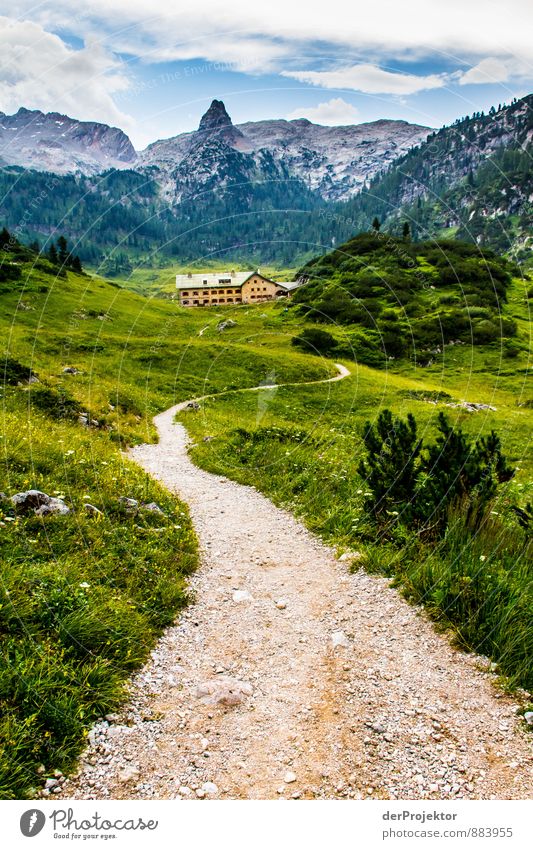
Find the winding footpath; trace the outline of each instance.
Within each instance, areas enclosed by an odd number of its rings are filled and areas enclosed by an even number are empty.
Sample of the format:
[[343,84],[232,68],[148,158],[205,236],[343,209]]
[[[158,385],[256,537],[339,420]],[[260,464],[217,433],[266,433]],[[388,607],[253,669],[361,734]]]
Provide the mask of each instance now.
[[[161,639],[147,664],[131,681],[129,701],[120,715],[112,715],[92,728],[78,774],[62,785],[59,798],[93,799],[194,798],[260,799],[283,798],[529,798],[532,770],[531,739],[512,699],[495,689],[486,662],[453,650],[445,636],[437,634],[420,610],[409,606],[385,580],[359,571],[354,573],[289,514],[252,489],[198,469],[189,459],[187,430],[173,418],[187,404],[180,404],[155,417],[160,443],[135,447],[130,454],[145,470],[188,503],[202,551],[201,566],[190,582],[195,601]],[[350,374],[340,366],[336,381]]]

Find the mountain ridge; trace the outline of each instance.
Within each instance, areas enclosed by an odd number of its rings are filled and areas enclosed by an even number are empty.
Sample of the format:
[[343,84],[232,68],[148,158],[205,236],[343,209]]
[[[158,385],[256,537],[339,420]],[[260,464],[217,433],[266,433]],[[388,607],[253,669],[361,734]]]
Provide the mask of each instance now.
[[[260,179],[263,173],[261,150],[270,153],[269,178],[273,168],[283,178],[302,179],[310,189],[318,191],[325,200],[346,199],[356,193],[375,173],[391,164],[394,159],[427,136],[431,128],[388,119],[338,127],[316,124],[306,119],[273,119],[234,125],[222,101],[215,99],[201,118],[197,130],[154,141],[143,150],[137,152],[123,130],[103,123],[80,121],[56,112],[47,113],[22,107],[13,115],[0,114],[0,157],[5,164],[60,174],[79,173],[87,176],[102,173],[111,168],[128,168],[142,172],[149,168],[158,169],[164,200],[178,204],[185,194],[175,182],[187,172],[186,185],[194,185],[194,166],[198,168],[198,155],[205,147],[207,167],[212,171],[215,166],[225,171],[224,156],[237,164],[237,179],[254,174]],[[232,151],[249,159],[235,157]],[[199,177],[200,189],[205,182]],[[215,150],[213,141],[221,146]]]
[[80,121],[55,111],[46,113],[21,107],[14,115],[0,114],[0,158],[5,164],[14,165],[60,174],[67,174],[76,171],[86,174],[94,174],[112,168],[126,168],[136,159],[136,153],[128,136],[120,129],[100,122]]
[[[233,125],[222,101],[214,100],[200,122],[198,130],[154,142],[138,154],[136,170],[152,167],[158,168],[167,187],[166,196],[171,200],[170,182],[175,168],[180,168],[198,147],[206,144],[215,137],[229,148],[255,160],[255,167],[261,169],[258,157],[261,151],[267,151],[272,157],[271,163],[294,178],[303,180],[310,189],[317,191],[326,201],[350,198],[380,170],[387,167],[395,158],[426,138],[431,128],[388,119],[338,127],[331,127],[313,123],[306,119],[274,119]],[[179,202],[182,196],[178,188],[174,200]],[[253,171],[254,167],[251,162],[244,170]]]
[[[182,259],[221,256],[255,264],[279,262],[285,267],[295,266],[369,228],[377,217],[384,231],[397,235],[408,220],[412,238],[439,238],[456,235],[511,255],[521,262],[531,262],[533,211],[533,177],[530,166],[533,129],[533,95],[483,114],[475,113],[435,132],[391,163],[387,163],[351,197],[339,200],[337,195],[354,188],[343,184],[342,168],[332,175],[332,164],[320,162],[321,152],[299,147],[302,128],[326,138],[337,130],[314,125],[304,119],[255,122],[233,126],[223,104],[218,100],[199,130],[148,146],[143,161],[120,161],[120,167],[96,174],[68,173],[56,177],[54,193],[48,190],[48,173],[14,166],[0,168],[0,215],[9,230],[17,225],[21,238],[46,242],[58,227],[74,244],[84,263],[112,262],[113,274],[128,268],[148,251]],[[32,199],[44,191],[47,200],[26,214]],[[34,113],[21,111],[25,121]],[[377,154],[365,152],[365,162]]]

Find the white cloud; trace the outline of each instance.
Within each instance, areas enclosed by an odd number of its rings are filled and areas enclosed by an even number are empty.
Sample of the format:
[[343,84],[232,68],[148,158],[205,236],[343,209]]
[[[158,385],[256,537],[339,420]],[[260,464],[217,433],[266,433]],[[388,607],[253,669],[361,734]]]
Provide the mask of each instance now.
[[281,75],[328,89],[350,89],[372,94],[410,95],[426,89],[442,88],[445,84],[446,78],[442,75],[435,74],[424,76],[386,71],[376,65],[366,64],[359,64],[330,71],[284,71]]
[[304,118],[316,123],[331,126],[341,126],[354,123],[358,119],[359,111],[356,107],[341,98],[334,98],[326,102],[321,103],[314,107],[304,107],[298,108],[286,116],[288,120]]
[[459,81],[460,85],[475,84],[488,84],[503,83],[509,81],[512,77],[517,78],[526,77],[530,74],[532,69],[523,61],[517,58],[507,59],[500,59],[496,57],[487,57],[471,68],[460,76]]
[[27,14],[50,29],[78,30],[78,34],[104,36],[113,50],[126,50],[151,62],[197,58],[213,61],[240,62],[255,72],[288,59],[291,47],[299,55],[310,55],[307,46],[320,40],[321,44],[348,50],[361,61],[372,55],[409,58],[445,54],[445,59],[494,56],[531,56],[531,30],[533,26],[533,7],[530,0],[507,0],[503,15],[501,3],[484,0],[447,0],[445,10],[441,0],[383,0],[371,9],[365,0],[329,0],[326,6],[322,3],[271,0],[267,3],[252,3],[246,0],[196,0],[193,4],[173,3],[164,0],[93,0],[77,0],[74,20],[71,0],[45,0],[37,5],[31,0],[12,0],[10,8],[13,15]]
[[133,124],[131,118],[118,109],[112,95],[124,90],[130,85],[120,63],[99,44],[87,44],[83,49],[75,50],[64,43],[57,35],[47,32],[39,25],[29,21],[12,21],[5,17],[0,17],[0,109],[6,113],[15,111],[21,106],[47,111],[51,110],[63,112],[81,120],[96,120],[128,128]]

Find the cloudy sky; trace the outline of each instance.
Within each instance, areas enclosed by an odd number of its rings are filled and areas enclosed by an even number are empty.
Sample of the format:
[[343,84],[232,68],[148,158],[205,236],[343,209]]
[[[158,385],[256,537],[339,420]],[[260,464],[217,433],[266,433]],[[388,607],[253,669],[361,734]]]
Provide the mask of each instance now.
[[255,4],[247,0],[82,0],[14,1],[0,5],[0,110],[10,114],[21,107],[63,112],[79,119],[101,121],[124,128],[138,149],[156,139],[194,129],[213,98],[223,99],[235,123],[268,118],[305,118],[328,125],[355,123],[383,118],[398,118],[436,127],[462,116],[532,92],[533,62],[532,52],[533,6],[529,0],[416,0],[364,2],[357,0],[275,0]]

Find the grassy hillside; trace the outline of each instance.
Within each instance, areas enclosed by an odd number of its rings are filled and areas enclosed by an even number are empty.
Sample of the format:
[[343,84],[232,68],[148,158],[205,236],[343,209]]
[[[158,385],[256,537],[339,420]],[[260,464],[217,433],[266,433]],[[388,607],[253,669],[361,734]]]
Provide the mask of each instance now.
[[360,234],[331,253],[310,262],[299,272],[308,277],[308,284],[295,293],[294,299],[309,316],[326,323],[336,323],[354,328],[349,338],[359,360],[373,366],[383,366],[392,359],[406,359],[425,365],[447,346],[458,344],[469,348],[498,343],[509,358],[525,346],[518,342],[516,321],[503,309],[516,267],[492,252],[463,242],[452,241],[412,242],[409,238],[400,239],[378,232]]
[[[143,299],[95,277],[65,273],[22,249],[12,252],[3,267],[0,300],[0,326],[5,347],[2,353],[2,452],[0,474],[0,547],[2,562],[0,589],[0,714],[0,797],[23,798],[55,769],[67,770],[82,747],[88,725],[119,704],[125,677],[143,661],[161,629],[170,623],[186,600],[186,577],[196,565],[196,543],[186,508],[126,459],[120,448],[155,437],[152,414],[192,395],[258,383],[275,375],[281,380],[317,379],[334,372],[333,366],[270,343],[262,313],[244,308],[227,311],[186,311],[167,301]],[[64,499],[71,513],[41,518],[29,512],[16,512],[8,497],[32,488]],[[140,504],[155,502],[163,512],[129,509],[120,499],[133,498]],[[219,321],[233,314],[238,326],[220,333]],[[33,371],[39,381],[27,383]]]
[[[142,661],[157,635],[186,601],[186,576],[196,564],[196,545],[185,506],[153,483],[120,452],[128,444],[155,439],[151,416],[179,400],[207,393],[227,393],[182,416],[195,440],[192,456],[205,467],[254,485],[303,517],[311,528],[344,548],[365,547],[368,566],[396,575],[411,597],[423,602],[440,620],[455,627],[462,643],[494,655],[514,682],[529,682],[533,651],[523,625],[530,604],[522,538],[513,524],[507,503],[531,501],[532,466],[526,450],[531,426],[531,396],[526,393],[528,309],[521,280],[506,282],[502,316],[517,323],[512,356],[501,341],[445,347],[422,366],[406,356],[387,361],[387,368],[375,369],[354,361],[351,324],[319,323],[301,305],[269,304],[188,311],[165,299],[146,299],[94,276],[65,273],[23,250],[10,254],[0,287],[0,326],[3,334],[2,453],[0,489],[8,495],[33,487],[64,498],[71,513],[43,518],[15,512],[9,501],[0,504],[0,544],[3,559],[0,608],[0,640],[5,661],[0,668],[1,739],[0,792],[6,799],[30,794],[40,779],[72,763],[91,721],[119,704],[125,677]],[[357,474],[362,424],[386,406],[399,413],[414,412],[424,435],[434,432],[436,411],[444,409],[473,436],[497,428],[509,459],[520,468],[497,507],[491,538],[479,538],[480,552],[462,544],[452,580],[449,551],[435,554],[387,540],[370,545],[362,507],[366,484]],[[264,383],[305,382],[330,376],[341,351],[353,377],[344,382],[311,387],[286,387],[245,395],[232,390]],[[337,346],[325,358],[293,346],[292,340],[307,330],[326,329]],[[164,513],[126,509],[122,497],[157,503]],[[447,406],[465,399],[497,407],[475,413]],[[470,577],[469,609],[457,608],[463,578]],[[237,324],[221,331],[218,324],[229,317]],[[510,551],[509,528],[517,544],[521,551]],[[31,368],[39,382],[26,382]],[[102,513],[87,512],[86,502]]]
[[[524,506],[533,499],[533,466],[530,449],[533,400],[527,382],[529,363],[529,308],[523,280],[507,281],[500,321],[511,320],[516,326],[512,355],[501,338],[488,344],[442,346],[422,367],[407,356],[387,361],[386,368],[374,369],[359,362],[351,349],[352,360],[343,360],[352,371],[352,377],[339,383],[323,386],[263,390],[258,396],[236,393],[205,401],[201,417],[186,411],[179,416],[194,437],[193,457],[202,467],[258,487],[275,501],[300,515],[310,528],[347,550],[363,549],[366,567],[390,574],[412,600],[423,603],[440,624],[452,628],[461,646],[492,656],[509,681],[532,689],[533,683],[531,616],[533,610],[530,539],[517,523],[512,504]],[[452,424],[474,439],[494,429],[501,437],[505,455],[517,472],[492,506],[482,527],[473,534],[464,524],[461,510],[451,516],[445,538],[424,543],[406,529],[389,536],[370,526],[363,505],[369,494],[367,482],[359,476],[358,467],[363,452],[362,435],[366,421],[374,422],[380,410],[387,408],[403,417],[412,412],[419,424],[419,434],[426,443],[435,440],[437,413],[446,412]],[[321,322],[336,341],[329,358],[351,348],[352,326]],[[294,305],[289,316],[270,306],[270,325],[287,334],[295,332],[294,317],[301,309]],[[302,290],[297,300],[310,302],[315,295],[328,305],[327,292],[335,288],[332,280],[323,280]],[[474,412],[462,405],[464,401],[486,406]]]

